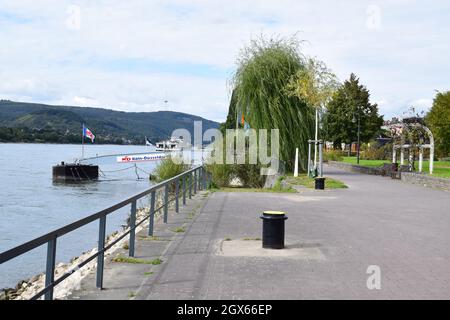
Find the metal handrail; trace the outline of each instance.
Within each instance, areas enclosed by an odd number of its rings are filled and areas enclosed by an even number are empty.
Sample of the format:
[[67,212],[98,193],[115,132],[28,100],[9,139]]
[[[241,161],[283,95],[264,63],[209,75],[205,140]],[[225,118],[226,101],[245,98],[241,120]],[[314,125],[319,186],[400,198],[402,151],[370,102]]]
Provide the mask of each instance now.
[[[82,267],[97,257],[97,288],[103,288],[103,280],[104,253],[130,233],[129,256],[134,257],[135,239],[135,229],[146,220],[150,218],[148,234],[153,235],[154,214],[164,208],[164,223],[167,223],[168,213],[168,206],[170,202],[176,201],[175,209],[177,213],[179,209],[180,187],[180,181],[182,181],[182,191],[183,205],[186,204],[186,195],[188,191],[190,200],[193,190],[196,194],[198,189],[206,189],[206,183],[211,177],[207,173],[203,166],[198,166],[176,176],[152,186],[148,189],[107,208],[34,239],[6,251],[0,253],[0,265],[47,243],[47,256],[46,267],[45,288],[30,299],[34,300],[45,294],[45,299],[49,300],[53,299],[53,288],[58,284]],[[99,219],[99,239],[97,252],[89,257],[81,263],[55,280],[54,278],[57,238],[95,221]],[[106,217],[117,210],[124,207],[131,204],[130,226],[129,230],[125,232],[111,243],[105,246],[106,227]],[[138,199],[151,194],[151,200],[150,213],[144,217],[141,221],[136,222],[136,204]],[[155,209],[156,195],[156,191],[164,187],[164,203],[159,207]],[[169,190],[169,184],[176,183],[175,197],[171,199],[168,198]],[[189,184],[185,183],[189,178]]]

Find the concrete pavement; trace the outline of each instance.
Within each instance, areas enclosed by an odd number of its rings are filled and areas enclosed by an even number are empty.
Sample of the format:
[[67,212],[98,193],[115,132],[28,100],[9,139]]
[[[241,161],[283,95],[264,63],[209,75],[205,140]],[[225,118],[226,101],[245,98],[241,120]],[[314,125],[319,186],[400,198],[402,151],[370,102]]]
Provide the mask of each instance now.
[[[105,272],[105,290],[99,291],[93,287],[95,283],[93,275],[84,280],[80,289],[72,295],[71,299],[450,299],[450,195],[446,192],[403,183],[389,178],[345,172],[331,167],[325,167],[326,176],[337,178],[349,185],[348,189],[318,191],[306,189],[297,194],[227,192],[197,195],[179,214],[170,213],[168,226],[158,222],[156,232],[159,241],[139,239],[136,250],[137,256],[146,259],[162,258],[162,264],[154,266],[116,263],[108,263]],[[265,210],[285,210],[289,218],[286,222],[286,248],[282,254],[267,250],[257,250],[261,243],[261,221],[258,216]],[[381,289],[368,290],[367,281],[372,274],[367,273],[369,266],[379,267]],[[184,226],[185,232],[173,232],[179,226]]]

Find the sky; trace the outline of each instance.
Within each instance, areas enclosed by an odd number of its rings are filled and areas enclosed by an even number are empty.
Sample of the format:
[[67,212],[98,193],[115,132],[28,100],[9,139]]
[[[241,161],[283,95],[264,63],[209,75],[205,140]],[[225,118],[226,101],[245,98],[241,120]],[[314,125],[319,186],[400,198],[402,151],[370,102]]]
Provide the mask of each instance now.
[[300,52],[324,61],[342,82],[353,72],[371,92],[371,102],[377,103],[381,114],[388,118],[401,115],[412,106],[425,111],[431,107],[436,90],[450,91],[450,0],[421,1],[411,0],[366,1],[356,0],[334,1],[294,1],[286,0],[260,1],[238,0],[217,1],[213,0],[132,0],[128,1],[118,0],[0,0],[0,99],[41,103],[98,107],[127,111],[150,111],[165,110],[192,113],[216,121],[225,121],[231,93],[230,83],[240,50],[256,37],[296,37],[301,41]]

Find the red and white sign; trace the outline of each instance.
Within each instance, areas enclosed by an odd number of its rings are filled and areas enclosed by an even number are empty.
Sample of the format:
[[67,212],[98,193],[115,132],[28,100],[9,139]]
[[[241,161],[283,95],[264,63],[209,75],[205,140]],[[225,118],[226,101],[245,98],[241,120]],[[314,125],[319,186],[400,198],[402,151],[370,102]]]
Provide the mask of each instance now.
[[151,154],[147,154],[129,155],[125,155],[116,157],[116,161],[119,163],[132,163],[137,162],[156,161],[161,160],[165,158],[166,158],[167,154],[163,153],[153,153]]

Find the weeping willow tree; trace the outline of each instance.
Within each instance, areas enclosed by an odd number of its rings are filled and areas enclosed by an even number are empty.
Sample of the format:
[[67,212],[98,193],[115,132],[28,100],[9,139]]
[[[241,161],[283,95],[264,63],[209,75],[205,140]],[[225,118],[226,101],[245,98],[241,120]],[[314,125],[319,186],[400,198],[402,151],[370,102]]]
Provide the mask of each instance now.
[[299,45],[297,39],[267,39],[259,38],[243,49],[238,59],[238,67],[232,80],[235,107],[233,105],[234,119],[241,119],[241,114],[252,129],[279,129],[280,137],[280,159],[286,162],[288,168],[292,170],[295,154],[295,148],[299,148],[300,166],[305,169],[307,158],[307,140],[312,136],[314,128],[314,109],[296,96],[289,93],[288,86],[299,70],[304,69],[303,59],[298,49]]

